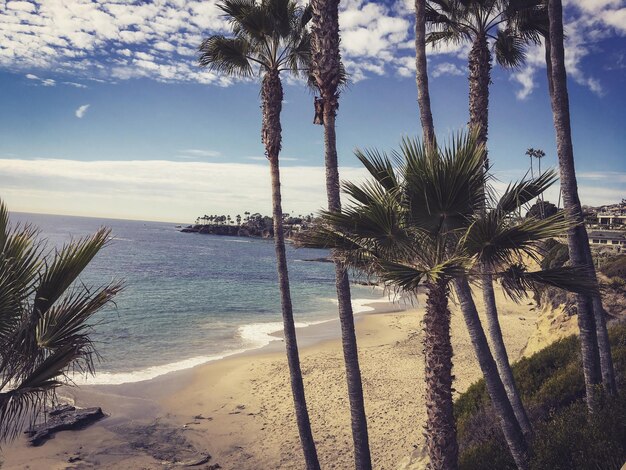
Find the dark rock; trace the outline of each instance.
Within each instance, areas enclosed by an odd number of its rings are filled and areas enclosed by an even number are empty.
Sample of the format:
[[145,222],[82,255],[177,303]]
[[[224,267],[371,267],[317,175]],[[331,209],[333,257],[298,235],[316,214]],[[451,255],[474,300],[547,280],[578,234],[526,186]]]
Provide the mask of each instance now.
[[[144,453],[165,464],[181,467],[191,467],[203,465],[210,461],[211,457],[207,452],[197,449],[192,442],[187,439],[184,429],[160,423],[158,420],[149,424],[129,424],[116,427],[115,432],[126,441],[131,452],[139,452]],[[110,453],[127,453],[128,449],[114,449]]]
[[76,408],[74,406],[67,404],[62,404],[64,405],[59,405],[55,407],[50,411],[48,412],[48,416],[53,417],[51,416],[56,416],[61,414],[73,411],[75,411]]
[[50,414],[47,421],[37,425],[26,431],[29,442],[32,446],[39,446],[59,431],[81,429],[99,420],[105,416],[100,407],[77,409],[72,406],[63,406],[55,408]]

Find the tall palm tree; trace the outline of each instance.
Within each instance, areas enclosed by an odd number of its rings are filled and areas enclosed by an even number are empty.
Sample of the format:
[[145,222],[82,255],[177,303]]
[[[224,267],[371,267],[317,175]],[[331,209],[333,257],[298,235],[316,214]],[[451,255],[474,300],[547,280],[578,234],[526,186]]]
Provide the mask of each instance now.
[[418,101],[420,118],[425,144],[431,146],[435,144],[435,134],[432,114],[428,81],[426,50],[426,0],[415,0],[416,21],[415,28],[416,69],[416,80],[418,95]]
[[[324,125],[326,181],[328,211],[341,212],[341,207],[335,123],[339,97],[339,87],[345,80],[345,75],[341,61],[339,46],[338,0],[312,0],[310,4],[312,13],[311,30],[311,59],[310,76],[314,86],[319,90],[320,98],[315,101],[317,110],[315,122]],[[355,467],[360,470],[371,470],[371,458],[361,376],[359,362],[348,273],[338,259],[334,259],[336,284],[348,393],[351,415],[351,423],[354,449]]]
[[121,284],[113,282],[93,290],[75,281],[108,240],[110,231],[103,228],[93,235],[65,245],[62,249],[52,252],[46,249],[44,240],[37,240],[37,230],[29,226],[10,227],[6,206],[0,200],[0,440],[12,439],[27,425],[33,422],[50,402],[57,387],[72,384],[70,375],[74,372],[93,373],[96,351],[90,336],[92,329],[90,321],[94,314],[108,304],[121,289]]
[[[345,184],[345,190],[356,204],[339,212],[323,212],[321,226],[313,232],[300,235],[297,240],[300,245],[333,247],[344,263],[367,274],[373,274],[392,287],[414,294],[422,283],[428,290],[428,299],[424,321],[425,378],[427,383],[427,443],[433,468],[456,468],[456,441],[451,398],[451,349],[449,331],[448,288],[451,280],[479,276],[474,267],[489,264],[491,274],[502,278],[507,292],[514,297],[521,295],[531,285],[540,282],[572,290],[591,292],[594,287],[573,269],[527,272],[521,264],[524,255],[536,255],[537,241],[561,233],[568,224],[560,215],[543,220],[530,219],[512,224],[507,215],[516,211],[521,199],[533,197],[555,181],[551,174],[541,180],[525,181],[511,186],[486,216],[479,215],[478,208],[483,206],[485,175],[482,167],[484,147],[477,144],[475,135],[467,138],[460,138],[448,149],[440,150],[408,140],[403,141],[395,166],[385,155],[375,151],[356,154],[374,179],[361,185]],[[523,447],[511,449],[520,468],[528,468],[525,442],[518,425],[517,431]],[[492,357],[490,374],[498,380],[487,379],[488,387],[499,384],[503,403],[508,403]],[[513,425],[517,424],[509,403],[507,421]],[[470,309],[478,320],[470,293]],[[502,419],[498,402],[494,407]],[[459,296],[463,304],[469,300]]]
[[[469,74],[469,99],[470,127],[477,127],[479,134],[479,143],[486,145],[488,132],[489,86],[491,82],[492,56],[490,41],[492,42],[496,60],[501,66],[509,68],[519,66],[525,60],[525,46],[529,41],[540,42],[540,34],[527,20],[540,3],[540,0],[427,0],[426,21],[433,29],[427,37],[427,41],[433,43],[445,42],[450,43],[470,42],[472,45],[468,60]],[[524,28],[517,27],[523,20]]]
[[201,43],[199,62],[201,66],[233,76],[250,77],[258,73],[261,78],[262,118],[262,140],[270,166],[272,193],[273,228],[286,348],[298,429],[306,463],[308,469],[319,469],[319,463],[310,425],[299,358],[289,283],[283,227],[279,165],[282,135],[280,116],[283,98],[283,91],[280,72],[290,73],[298,75],[307,70],[310,59],[310,36],[305,26],[310,17],[307,9],[301,8],[294,0],[264,0],[259,3],[255,0],[226,0],[218,5],[230,22],[233,36],[228,38],[221,35],[213,35]]
[[[562,4],[560,0],[548,0],[549,29],[549,50],[546,54],[550,62],[550,94],[556,137],[564,208],[573,225],[567,232],[569,255],[573,266],[593,265],[590,248],[577,187],[570,122],[569,102],[564,54],[564,44]],[[598,391],[596,385],[602,382],[608,394],[616,394],[615,378],[603,309],[599,295],[591,296],[577,295],[578,325],[580,330],[581,346],[586,389],[587,405],[591,412],[595,412],[599,404]]]
[[[468,61],[470,76],[469,109],[470,119],[469,126],[478,132],[478,141],[486,147],[488,130],[489,85],[491,81],[492,55],[490,48],[491,40],[496,60],[501,66],[509,68],[519,66],[525,60],[525,48],[528,42],[540,42],[543,23],[535,20],[537,16],[536,11],[541,8],[540,0],[470,0],[466,2],[455,0],[429,0],[426,19],[433,29],[428,38],[429,43],[470,41],[472,46]],[[495,355],[504,383],[513,378],[501,334],[491,276],[486,272],[482,278],[483,300],[486,308],[490,337],[496,346]],[[530,424],[515,386],[505,386],[516,417],[525,434],[531,434]],[[485,168],[488,168],[488,161],[485,151]]]

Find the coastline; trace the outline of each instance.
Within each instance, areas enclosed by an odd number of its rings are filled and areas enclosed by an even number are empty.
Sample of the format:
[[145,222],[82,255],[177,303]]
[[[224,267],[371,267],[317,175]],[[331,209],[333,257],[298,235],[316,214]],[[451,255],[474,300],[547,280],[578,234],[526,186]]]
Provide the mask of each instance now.
[[[189,446],[212,455],[209,464],[218,463],[223,469],[303,468],[282,341],[275,341],[265,347],[146,381],[120,385],[100,385],[63,390],[78,406],[101,406],[109,417],[84,430],[63,432],[41,447],[28,448],[22,438],[5,449],[5,468],[68,468],[68,456],[77,455],[79,464],[97,464],[99,468],[163,468],[163,454],[153,450],[175,441],[179,448]],[[414,306],[401,311],[396,304],[375,304],[375,311],[357,315],[356,326],[374,466],[381,469],[401,468],[410,462],[413,451],[421,446],[425,411],[423,404],[423,363],[420,340],[421,330],[420,321],[425,301],[422,294]],[[306,394],[321,461],[324,468],[348,468],[352,463],[350,423],[338,321],[334,320],[298,330]],[[517,358],[533,330],[536,314],[529,305],[516,305],[499,295],[502,326],[512,359]],[[481,376],[458,307],[452,305],[452,336],[455,353],[455,388],[459,393]],[[130,441],[138,434],[152,446],[139,448]]]

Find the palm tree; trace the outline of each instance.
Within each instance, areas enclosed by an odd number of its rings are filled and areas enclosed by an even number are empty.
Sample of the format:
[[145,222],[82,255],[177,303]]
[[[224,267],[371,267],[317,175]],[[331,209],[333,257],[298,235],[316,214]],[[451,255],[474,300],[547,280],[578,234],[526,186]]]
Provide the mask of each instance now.
[[[477,127],[479,134],[478,142],[486,146],[488,129],[489,86],[491,82],[492,55],[488,42],[492,41],[496,60],[501,66],[510,68],[519,66],[525,59],[525,46],[530,41],[538,43],[540,39],[539,25],[535,28],[528,20],[540,4],[540,0],[470,0],[466,1],[452,0],[429,0],[426,10],[426,22],[433,28],[426,40],[431,43],[445,42],[452,43],[471,42],[472,46],[468,59],[470,91],[469,98],[470,127]],[[524,28],[518,27],[522,21]]]
[[262,80],[261,90],[262,110],[262,141],[270,164],[274,236],[286,348],[297,422],[307,468],[318,469],[319,463],[310,425],[299,358],[290,292],[283,228],[279,164],[282,135],[280,116],[283,98],[283,90],[280,76],[281,72],[296,74],[307,70],[310,57],[310,37],[305,26],[310,17],[307,9],[300,8],[294,0],[263,0],[260,4],[253,0],[226,0],[218,5],[229,20],[233,36],[213,35],[201,43],[199,62],[201,66],[236,77],[250,77],[258,73]]
[[50,253],[44,245],[45,241],[37,239],[37,230],[29,226],[10,227],[6,206],[0,201],[0,440],[13,439],[27,425],[34,422],[53,398],[57,386],[71,384],[71,373],[94,373],[94,359],[99,356],[90,337],[92,329],[90,321],[94,314],[107,305],[121,289],[121,283],[113,282],[98,288],[88,288],[75,280],[109,239],[110,230],[102,228],[93,235],[68,244],[59,250]]
[[[507,292],[517,299],[531,286],[539,282],[582,292],[590,292],[594,289],[586,276],[576,275],[575,269],[528,272],[522,265],[523,255],[536,256],[536,241],[562,233],[568,223],[559,215],[543,220],[529,219],[513,224],[507,215],[517,210],[517,205],[533,197],[554,182],[554,175],[548,175],[540,180],[523,181],[510,187],[487,215],[481,215],[477,209],[484,206],[485,174],[482,167],[484,147],[476,144],[477,136],[460,138],[446,151],[406,140],[402,142],[398,169],[385,155],[375,151],[356,154],[375,179],[359,186],[349,183],[343,187],[356,204],[340,212],[325,212],[322,216],[322,226],[313,232],[300,235],[297,240],[300,245],[332,247],[346,265],[379,278],[393,288],[415,294],[422,281],[429,294],[424,321],[425,376],[427,384],[427,443],[433,468],[456,468],[456,443],[451,396],[451,349],[449,331],[448,288],[451,281],[461,282],[469,276],[481,276],[474,267],[488,266],[492,275],[500,277]],[[493,358],[480,356],[481,367],[492,370],[486,374],[489,391],[504,398],[494,402],[494,408],[501,419],[507,441],[517,432],[511,450],[519,468],[527,468],[527,447],[499,377]],[[479,321],[470,292],[469,299],[464,295],[467,291],[461,289],[459,297],[464,307],[464,314]],[[483,333],[481,338],[472,337],[472,341],[487,341]]]
[[415,28],[416,69],[416,80],[418,95],[418,100],[421,125],[426,145],[435,145],[435,135],[433,119],[431,109],[427,69],[426,46],[426,0],[415,0],[416,21]]
[[[567,233],[570,260],[573,266],[593,265],[587,233],[583,221],[583,214],[578,192],[575,170],[570,122],[569,103],[564,55],[564,44],[562,4],[560,0],[548,0],[549,29],[548,42],[550,48],[546,55],[550,61],[550,74],[551,103],[556,136],[563,200],[565,210],[572,223]],[[595,412],[599,404],[597,385],[602,382],[608,394],[616,394],[615,378],[603,307],[599,295],[591,296],[577,295],[578,321],[586,389],[587,403],[590,412]],[[591,273],[595,280],[595,271]]]
[[[326,183],[328,210],[334,212],[341,212],[341,207],[335,122],[339,96],[339,86],[345,82],[345,75],[341,61],[339,47],[338,0],[312,0],[310,5],[312,14],[311,31],[311,66],[310,70],[311,80],[320,93],[320,98],[315,100],[317,110],[315,123],[323,124],[324,128]],[[349,280],[347,272],[339,260],[335,258],[335,275],[339,314],[342,336],[342,342],[351,415],[351,423],[354,449],[355,467],[360,470],[368,470],[372,468],[361,375],[358,357],[357,341],[355,332]]]
[[[489,48],[489,41],[493,42],[496,61],[504,67],[517,67],[525,60],[525,47],[528,42],[539,42],[544,24],[537,13],[541,8],[540,0],[510,0],[504,1],[488,0],[484,2],[476,0],[465,2],[453,0],[430,0],[427,10],[426,19],[434,29],[429,35],[428,42],[455,42],[470,41],[472,45],[468,64],[470,72],[470,96],[469,100],[470,126],[478,132],[478,142],[486,146],[488,129],[489,85],[491,81],[492,54]],[[503,342],[498,318],[492,281],[489,274],[485,273],[482,280],[484,300],[492,343],[502,345],[495,350],[497,363],[503,367],[503,381],[507,382],[512,376]],[[531,427],[515,386],[505,386],[517,419],[525,434],[531,434]],[[485,168],[488,168],[488,162],[485,151]]]
[[526,152],[525,151],[525,155],[529,157],[530,161],[530,166],[531,178],[534,178],[533,165],[533,159],[535,156],[535,152],[536,152],[534,148],[528,148]]

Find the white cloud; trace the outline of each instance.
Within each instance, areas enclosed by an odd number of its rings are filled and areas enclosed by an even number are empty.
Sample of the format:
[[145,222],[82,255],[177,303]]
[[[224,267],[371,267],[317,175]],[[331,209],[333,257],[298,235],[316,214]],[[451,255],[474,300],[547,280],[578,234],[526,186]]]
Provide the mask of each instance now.
[[57,82],[53,79],[47,79],[41,78],[38,76],[30,73],[25,75],[27,79],[35,81],[39,83],[43,86],[55,86]]
[[520,100],[524,100],[531,94],[535,87],[535,83],[534,78],[536,68],[530,65],[527,65],[522,69],[513,73],[511,76],[511,80],[517,81],[522,87],[522,88],[516,91],[516,97]]
[[[248,164],[201,162],[146,161],[97,161],[0,159],[0,184],[3,188],[3,197],[12,210],[21,211],[59,213],[108,217],[134,218],[144,220],[165,220],[190,223],[199,215],[212,211],[236,213],[247,210],[269,214],[271,210],[271,194],[269,169],[267,164]],[[292,167],[281,168],[284,211],[306,213],[326,207],[324,167]],[[358,182],[367,174],[363,168],[340,168],[341,177]]]
[[82,89],[89,88],[85,85],[80,83],[72,82],[66,81],[68,82],[62,82],[63,84],[77,88],[80,88]]
[[177,158],[190,158],[188,159],[195,158],[213,158],[220,157],[221,153],[217,151],[213,150],[199,149],[186,149],[184,150],[179,150],[180,154]]
[[444,75],[461,76],[467,74],[464,68],[452,63],[446,62],[436,64],[433,68],[432,75],[435,78]]
[[[200,69],[195,60],[197,48],[203,38],[211,34],[228,33],[229,27],[217,5],[218,0],[160,0],[153,2],[113,0],[5,0],[6,9],[0,8],[0,68],[44,75],[46,71],[54,70],[56,75],[72,76],[71,81],[76,83],[85,79],[124,80],[135,78],[148,78],[164,82],[195,82],[228,87],[237,80]],[[411,57],[405,58],[407,51],[413,50],[413,0],[396,0],[385,2],[370,0],[343,0],[340,4],[340,18],[342,56],[354,82],[375,75],[395,74],[405,77],[412,76]],[[568,72],[577,83],[587,87],[598,95],[605,91],[598,79],[582,68],[583,60],[602,37],[626,35],[626,10],[622,0],[570,0],[565,3],[568,28],[567,61]],[[444,44],[427,47],[428,57],[445,56],[445,62],[458,65],[467,60],[468,44]],[[517,94],[523,98],[532,93],[536,75],[527,70],[512,77],[523,86]],[[56,82],[51,79],[43,79],[39,84],[51,86]],[[533,64],[534,71],[542,64]]]
[[[245,210],[253,212],[270,213],[271,201],[268,165],[206,162],[138,161],[83,161],[52,159],[24,160],[14,159],[0,159],[0,185],[3,189],[3,199],[15,211],[60,213],[101,217],[112,217],[183,222],[192,222],[198,215],[213,211],[235,214]],[[305,213],[318,210],[326,206],[325,171],[323,167],[290,166],[281,168],[284,211],[288,212]],[[626,177],[624,173],[581,173],[579,190],[583,204],[599,205],[618,201],[624,197],[623,181]],[[364,168],[344,167],[339,169],[342,179],[362,182],[367,176]],[[553,186],[545,197],[556,204],[559,189]],[[497,183],[500,190],[505,189],[506,183]]]
[[90,106],[90,104],[84,104],[86,105],[82,105],[76,109],[75,113],[76,117],[80,119],[84,117],[85,114]]

